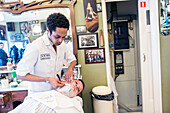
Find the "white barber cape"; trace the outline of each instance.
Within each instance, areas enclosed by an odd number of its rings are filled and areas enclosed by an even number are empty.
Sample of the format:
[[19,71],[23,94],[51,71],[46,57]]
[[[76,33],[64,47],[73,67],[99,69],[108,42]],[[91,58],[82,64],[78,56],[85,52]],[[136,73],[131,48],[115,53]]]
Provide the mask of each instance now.
[[[40,37],[31,43],[27,45],[26,49],[24,52],[23,58],[21,60],[18,64],[17,67],[16,73],[21,76],[25,76],[28,73],[38,76],[45,77],[50,77],[57,78],[56,75],[57,74],[61,75],[61,72],[64,61],[65,60],[69,63],[70,63],[76,59],[72,52],[71,51],[66,45],[63,41],[62,44],[58,46],[57,47],[57,53],[54,49],[48,37],[47,38],[47,33],[43,33],[45,34],[41,37]],[[52,88],[50,84],[43,82],[30,82],[29,87],[29,94],[31,93],[45,91],[51,90]]]
[[27,97],[26,98],[23,103],[13,110],[8,113],[84,113],[83,109],[82,108],[82,100],[81,98],[77,96],[73,98],[70,98],[54,90],[50,90],[52,91],[48,91],[39,93],[35,93]]

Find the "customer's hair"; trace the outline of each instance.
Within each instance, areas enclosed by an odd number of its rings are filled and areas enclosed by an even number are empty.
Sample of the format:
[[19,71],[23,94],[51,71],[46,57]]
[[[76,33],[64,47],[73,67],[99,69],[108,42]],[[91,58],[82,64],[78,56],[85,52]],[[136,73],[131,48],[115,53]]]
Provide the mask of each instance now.
[[82,79],[77,79],[82,82],[83,86],[83,91],[85,87],[85,84]]
[[49,16],[47,19],[47,26],[50,32],[51,35],[53,30],[54,32],[56,29],[56,27],[62,28],[66,28],[69,29],[69,22],[67,18],[62,14],[60,13],[54,13],[50,15]]

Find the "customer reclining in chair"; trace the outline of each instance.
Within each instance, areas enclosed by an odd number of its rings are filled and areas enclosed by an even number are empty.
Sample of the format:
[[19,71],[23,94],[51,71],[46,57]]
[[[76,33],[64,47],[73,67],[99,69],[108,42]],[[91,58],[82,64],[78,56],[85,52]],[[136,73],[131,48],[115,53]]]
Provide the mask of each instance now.
[[84,84],[82,80],[74,80],[70,83],[65,83],[65,86],[55,89],[57,90],[52,90],[48,91],[35,93],[26,97],[23,103],[18,106],[18,107],[8,113],[84,113],[82,106],[82,98],[78,97],[80,96],[75,96],[78,95],[84,88]]

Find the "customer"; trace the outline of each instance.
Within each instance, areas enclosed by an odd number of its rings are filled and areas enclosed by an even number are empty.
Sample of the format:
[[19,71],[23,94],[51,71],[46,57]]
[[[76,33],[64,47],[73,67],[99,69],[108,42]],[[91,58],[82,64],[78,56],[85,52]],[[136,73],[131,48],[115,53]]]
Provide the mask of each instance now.
[[2,42],[0,42],[0,66],[6,66],[7,64],[7,57],[8,59],[7,53],[3,50],[4,46],[4,43]]
[[43,36],[37,39],[31,43],[27,45],[26,49],[22,58],[17,67],[17,75],[18,79],[24,80],[31,81],[29,87],[28,94],[32,93],[46,91],[51,90],[60,86],[64,86],[64,85],[59,79],[58,80],[56,75],[61,73],[62,68],[64,60],[71,64],[68,68],[66,74],[65,72],[66,81],[70,81],[73,77],[73,68],[74,68],[76,64],[76,60],[75,56],[71,52],[69,48],[67,48],[67,47],[63,41],[66,35],[69,28],[69,22],[67,18],[63,15],[60,13],[52,13],[47,19],[47,32],[45,32]]
[[[75,96],[78,94],[85,88],[84,84],[82,80],[73,80],[72,83],[68,83],[71,85],[69,86],[74,86],[74,91],[66,90],[68,91],[64,90],[64,89],[68,89],[67,87],[68,85],[65,86],[60,89],[59,89],[48,91],[36,93],[32,95],[26,97],[23,103],[18,106],[13,110],[8,113],[70,113],[84,113],[82,106],[83,105],[82,98],[78,96]],[[75,95],[72,98],[68,98],[69,92],[71,96],[72,95],[73,91]],[[64,91],[65,93],[62,93]],[[61,91],[62,89],[62,92]],[[66,93],[67,92],[67,95]]]

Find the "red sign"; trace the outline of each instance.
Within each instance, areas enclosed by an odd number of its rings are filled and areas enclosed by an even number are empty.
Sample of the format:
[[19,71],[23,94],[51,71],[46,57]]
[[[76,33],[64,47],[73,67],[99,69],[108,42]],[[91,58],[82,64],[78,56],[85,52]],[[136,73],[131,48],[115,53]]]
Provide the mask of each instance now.
[[146,7],[146,1],[141,1],[140,3],[140,7]]

